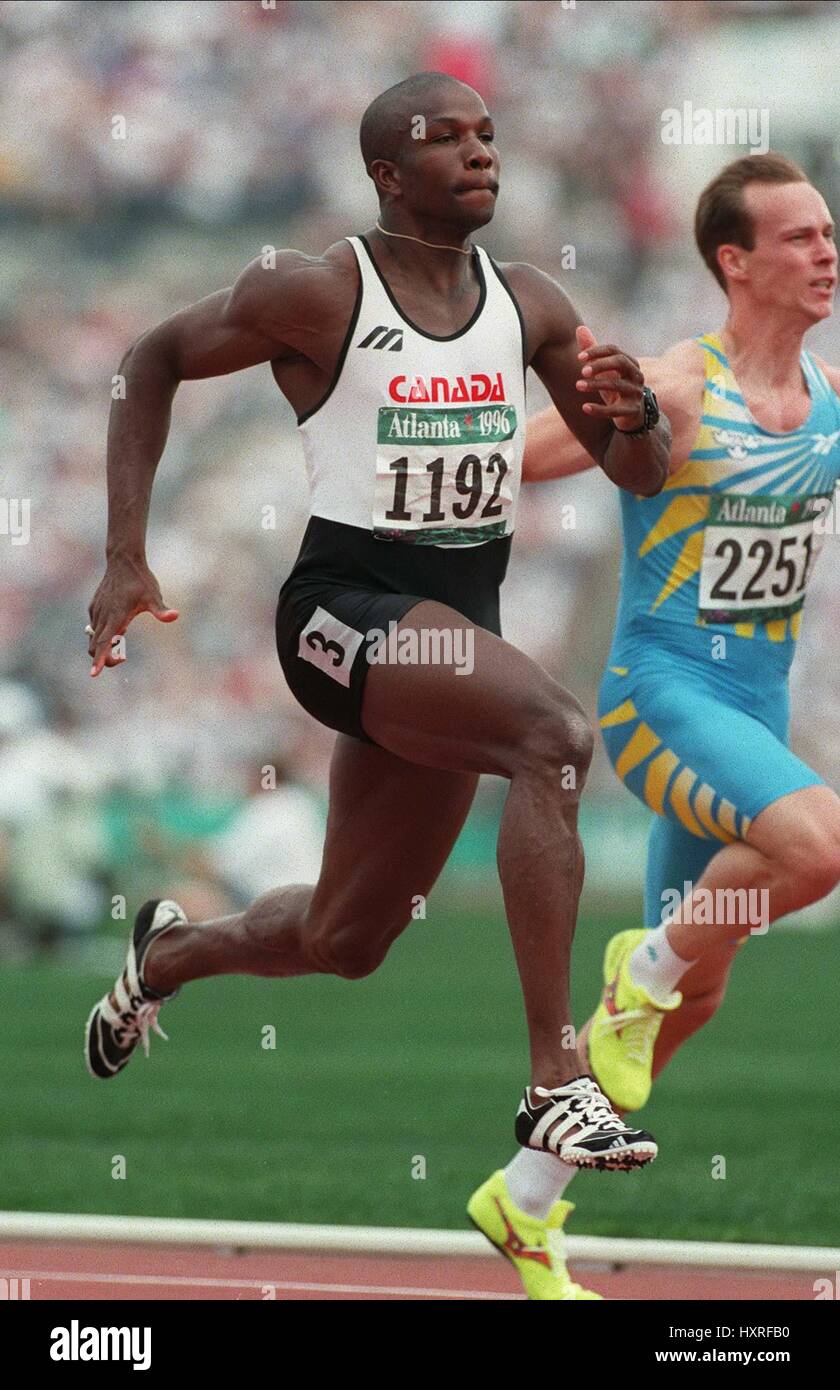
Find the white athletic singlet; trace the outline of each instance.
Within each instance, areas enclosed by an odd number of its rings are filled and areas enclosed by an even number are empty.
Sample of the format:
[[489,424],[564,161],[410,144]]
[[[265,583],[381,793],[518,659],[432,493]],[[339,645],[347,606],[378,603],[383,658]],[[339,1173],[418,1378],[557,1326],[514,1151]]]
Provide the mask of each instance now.
[[457,333],[437,337],[421,329],[402,312],[375,264],[365,237],[347,237],[357,257],[361,277],[355,305],[332,385],[323,399],[299,421],[309,482],[312,516],[360,529],[393,553],[395,569],[405,544],[462,550],[511,536],[514,526],[525,436],[524,330],[519,308],[500,271],[482,248],[474,248],[473,261],[481,293],[471,320]]

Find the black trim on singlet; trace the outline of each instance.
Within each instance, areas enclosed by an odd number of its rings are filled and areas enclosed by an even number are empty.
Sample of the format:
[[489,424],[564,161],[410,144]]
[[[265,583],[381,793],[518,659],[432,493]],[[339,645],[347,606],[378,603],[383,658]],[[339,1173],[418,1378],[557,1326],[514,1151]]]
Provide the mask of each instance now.
[[349,324],[335,366],[332,378],[325,393],[311,408],[297,417],[297,425],[300,426],[322,408],[330,397],[338,383],[357,323],[361,308],[363,296],[363,280],[361,268],[357,266],[358,274],[358,283],[354,305]]
[[369,243],[363,234],[358,239],[364,247],[375,272],[390,302],[401,319],[417,333],[424,338],[438,342],[446,342],[455,340],[467,332],[475,325],[486,303],[487,287],[481,260],[476,247],[472,248],[471,262],[476,269],[480,288],[478,303],[468,322],[458,331],[444,335],[433,334],[419,327],[402,309],[395,298],[373,255]]
[[521,334],[523,369],[523,381],[524,383],[530,360],[528,344],[528,338],[524,318],[518,301],[506,277],[496,262],[488,255],[488,259],[497,277],[513,303],[519,321]]

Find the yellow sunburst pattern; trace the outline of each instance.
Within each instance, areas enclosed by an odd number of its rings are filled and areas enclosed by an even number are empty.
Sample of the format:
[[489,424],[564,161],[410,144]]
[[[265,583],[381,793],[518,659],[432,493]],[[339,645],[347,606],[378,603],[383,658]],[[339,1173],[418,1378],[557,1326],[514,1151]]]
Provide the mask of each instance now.
[[[786,434],[774,434],[759,427],[747,407],[717,334],[709,333],[697,340],[704,353],[705,381],[700,424],[694,446],[686,462],[670,476],[662,492],[652,499],[622,493],[625,551],[620,621],[633,614],[662,616],[693,628],[710,626],[708,618],[699,615],[699,574],[702,567],[705,531],[714,492],[761,496],[818,496],[832,491],[840,474],[840,402],[808,353],[803,353],[802,365],[814,406],[802,428]],[[800,634],[801,611],[790,617],[741,621],[727,626],[737,637],[761,637],[776,645],[793,644]]]

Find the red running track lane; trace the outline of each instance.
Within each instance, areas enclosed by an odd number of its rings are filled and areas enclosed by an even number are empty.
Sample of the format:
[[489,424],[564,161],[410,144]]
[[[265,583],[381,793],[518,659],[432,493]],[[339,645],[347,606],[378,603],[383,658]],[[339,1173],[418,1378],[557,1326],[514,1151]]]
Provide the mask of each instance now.
[[[238,1252],[213,1248],[31,1242],[0,1242],[0,1278],[30,1279],[29,1294],[32,1300],[258,1300],[272,1298],[290,1300],[509,1300],[523,1297],[517,1276],[502,1258],[413,1257],[256,1251]],[[577,1264],[574,1277],[608,1298],[620,1300],[813,1300],[815,1274],[634,1266],[617,1270]]]

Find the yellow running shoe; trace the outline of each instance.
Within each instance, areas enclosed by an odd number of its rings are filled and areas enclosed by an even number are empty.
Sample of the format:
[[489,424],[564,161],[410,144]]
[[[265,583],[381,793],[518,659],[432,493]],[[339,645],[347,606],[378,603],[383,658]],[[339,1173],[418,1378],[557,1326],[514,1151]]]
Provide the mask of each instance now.
[[645,928],[620,932],[609,941],[604,958],[604,992],[588,1032],[588,1054],[590,1067],[600,1087],[616,1107],[625,1112],[637,1110],[646,1103],[651,1089],[654,1045],[665,1013],[673,1011],[682,1003],[682,994],[674,991],[666,1003],[657,1002],[630,978],[629,956],[648,934]]
[[503,1170],[497,1170],[470,1198],[466,1211],[473,1224],[516,1268],[530,1300],[601,1300],[602,1296],[573,1282],[566,1268],[563,1229],[566,1218],[574,1209],[574,1204],[561,1199],[553,1205],[546,1219],[539,1219],[520,1210],[509,1196]]

